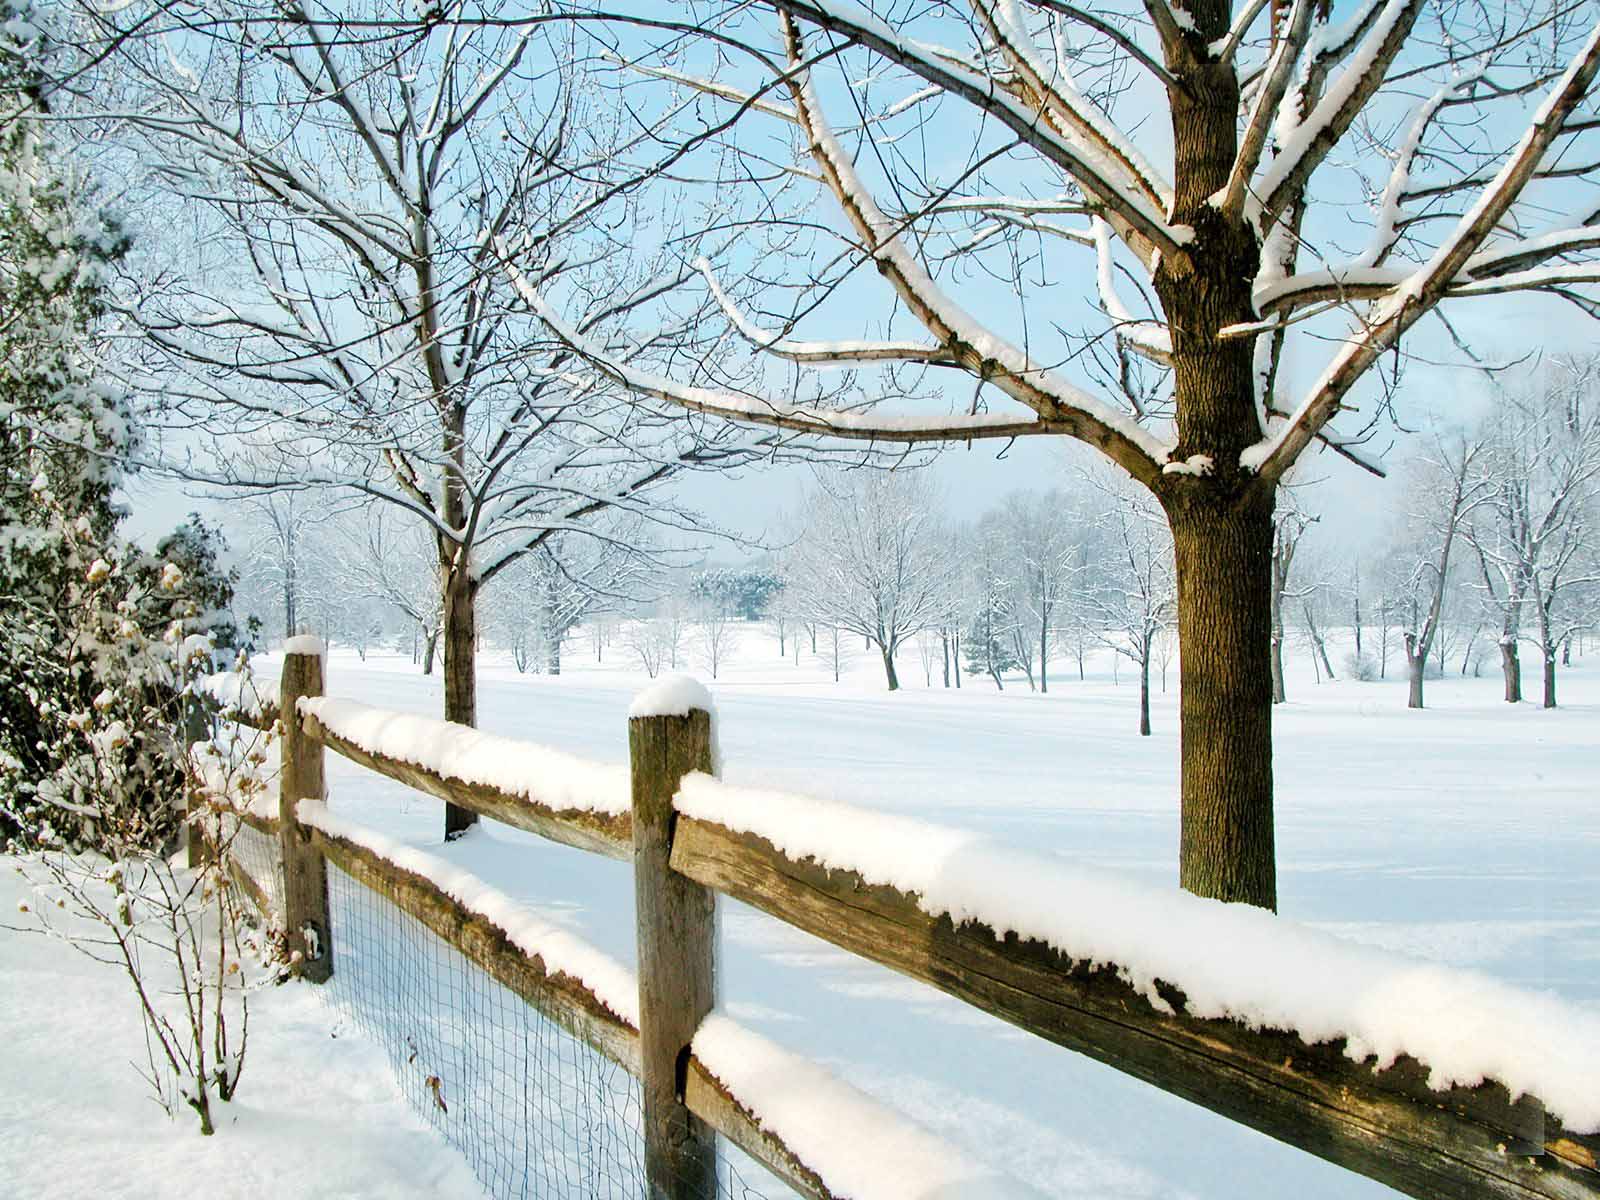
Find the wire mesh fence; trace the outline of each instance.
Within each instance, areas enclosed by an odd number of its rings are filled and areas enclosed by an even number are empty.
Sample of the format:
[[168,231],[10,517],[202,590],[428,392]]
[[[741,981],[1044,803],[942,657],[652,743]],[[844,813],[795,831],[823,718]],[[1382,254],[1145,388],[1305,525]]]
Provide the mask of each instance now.
[[[570,1034],[495,980],[425,925],[329,863],[328,880],[336,964],[327,992],[332,1001],[363,1033],[384,1048],[406,1099],[464,1156],[490,1196],[519,1200],[634,1200],[646,1196],[639,1084],[626,1070]],[[722,1145],[716,1194],[704,1200],[783,1200],[794,1193],[734,1147]]]
[[[283,901],[281,884],[283,867],[280,843],[276,835],[268,834],[234,818],[224,818],[223,834],[227,841],[227,852],[234,865],[254,882],[268,902],[268,912],[261,914],[270,922],[282,917]],[[256,903],[256,897],[250,897],[251,903]]]

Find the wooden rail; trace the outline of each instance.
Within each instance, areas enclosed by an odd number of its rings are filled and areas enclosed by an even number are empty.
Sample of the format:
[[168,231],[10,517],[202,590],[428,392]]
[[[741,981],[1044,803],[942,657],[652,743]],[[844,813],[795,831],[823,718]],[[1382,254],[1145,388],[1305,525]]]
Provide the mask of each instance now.
[[1542,1106],[1531,1096],[1514,1103],[1499,1083],[1439,1092],[1427,1088],[1425,1068],[1405,1057],[1381,1072],[1344,1056],[1342,1043],[1306,1044],[1293,1034],[1252,1030],[1237,1022],[1184,1016],[1184,996],[1174,988],[1161,993],[1178,1015],[1163,1014],[1111,968],[1074,963],[1046,945],[924,913],[913,894],[866,882],[857,874],[792,860],[762,838],[680,815],[671,863],[674,870],[849,951],[908,975],[1038,1036],[1077,1051],[1250,1127],[1417,1197],[1546,1197],[1570,1200],[1600,1196],[1600,1137],[1546,1128]]
[[613,815],[586,810],[559,809],[479,783],[470,783],[420,766],[372,753],[327,728],[314,714],[302,714],[301,724],[307,735],[338,754],[377,773],[459,807],[563,844],[625,862],[633,859],[632,822],[628,813]]
[[[1521,1200],[1595,1200],[1600,1194],[1600,1136],[1560,1128],[1535,1097],[1512,1098],[1499,1082],[1439,1091],[1427,1087],[1427,1068],[1406,1057],[1383,1069],[1346,1057],[1343,1043],[1308,1044],[1290,1032],[1253,1030],[1236,1021],[1188,1016],[1184,994],[1164,986],[1165,1013],[1120,978],[1116,969],[1073,962],[1049,946],[924,913],[916,896],[808,861],[791,860],[765,839],[679,814],[666,825],[669,875],[741,901],[842,948],[910,976],[1040,1037],[1081,1053],[1254,1129],[1419,1198],[1515,1197]],[[549,976],[490,923],[468,912],[425,880],[341,839],[318,833],[314,845],[330,860],[425,923],[558,1024],[637,1075],[644,1069],[639,1034],[573,980]],[[634,818],[552,807],[365,751],[308,715],[298,722],[306,737],[379,773],[449,802],[570,846],[633,861]],[[829,1200],[827,1187],[691,1056],[676,1098],[691,1113],[766,1164],[804,1195]],[[685,1046],[688,1034],[681,1028],[668,1040]]]

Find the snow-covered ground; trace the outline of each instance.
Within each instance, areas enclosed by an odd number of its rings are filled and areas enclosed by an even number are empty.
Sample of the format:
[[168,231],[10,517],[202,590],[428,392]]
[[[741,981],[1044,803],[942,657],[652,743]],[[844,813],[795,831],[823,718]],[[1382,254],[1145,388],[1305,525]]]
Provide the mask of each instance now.
[[[1503,704],[1497,677],[1429,680],[1427,711],[1407,711],[1402,681],[1315,683],[1303,654],[1291,662],[1290,702],[1275,711],[1281,912],[1344,936],[1553,992],[1592,1011],[1600,1007],[1600,907],[1593,898],[1600,852],[1600,664],[1564,672],[1561,710]],[[1117,683],[1109,657],[1091,661],[1088,680],[1058,662],[1048,697],[972,679],[959,691],[925,687],[914,650],[900,660],[905,692],[884,694],[876,656],[856,648],[839,685],[823,655],[780,658],[769,630],[742,627],[735,661],[709,682],[718,707],[726,780],[838,800],[980,830],[1006,844],[1116,871],[1153,886],[1174,886],[1177,851],[1177,695],[1156,691],[1153,738],[1137,737],[1136,682],[1124,663]],[[1278,1198],[1291,1185],[1301,1200],[1391,1193],[1038,1040],[730,902],[724,906],[723,1006],[733,1018],[823,1065],[1050,1196]],[[436,846],[442,820],[436,803],[330,757],[333,810],[435,851],[625,962],[632,962],[632,892],[627,867],[493,826],[448,847]],[[520,674],[491,655],[482,666],[479,706],[484,729],[613,764],[625,761],[627,707],[647,681],[617,644],[596,664],[591,642],[574,639],[559,678]],[[328,668],[329,694],[431,715],[441,711],[440,686],[404,660],[334,653]],[[365,1080],[338,1066],[342,1087],[392,1095],[377,1061]],[[167,1132],[158,1112],[131,1109],[117,1119]],[[315,1001],[272,998],[306,1021],[318,1021]],[[276,1030],[264,1021],[252,1054],[273,1055]],[[53,1138],[53,1125],[33,1121],[24,1137]],[[398,1194],[377,1183],[360,1195]]]
[[[0,1063],[0,1197],[33,1200],[140,1200],[190,1194],[238,1200],[280,1196],[311,1200],[423,1195],[444,1200],[480,1200],[482,1193],[465,1163],[407,1107],[380,1051],[340,1021],[309,986],[271,987],[252,991],[247,1051],[237,1100],[212,1104],[217,1133],[203,1138],[191,1113],[169,1121],[134,1068],[145,1061],[141,1027],[130,986],[120,971],[89,960],[62,942],[39,935],[0,931],[0,1030],[4,1030],[4,1056]],[[21,925],[18,903],[37,902],[9,859],[0,860],[0,922]]]

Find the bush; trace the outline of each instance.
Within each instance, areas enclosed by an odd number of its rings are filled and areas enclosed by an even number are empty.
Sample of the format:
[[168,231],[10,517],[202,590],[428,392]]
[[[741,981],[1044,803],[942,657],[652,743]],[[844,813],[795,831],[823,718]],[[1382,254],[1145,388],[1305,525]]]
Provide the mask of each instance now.
[[1380,674],[1378,662],[1370,653],[1357,653],[1353,651],[1345,655],[1343,665],[1347,678],[1365,682],[1377,680]]

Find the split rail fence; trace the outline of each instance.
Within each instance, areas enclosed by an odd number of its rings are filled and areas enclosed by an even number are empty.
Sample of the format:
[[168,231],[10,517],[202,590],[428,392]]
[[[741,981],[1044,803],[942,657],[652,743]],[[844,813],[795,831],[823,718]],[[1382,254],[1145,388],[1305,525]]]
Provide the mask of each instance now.
[[[1536,1096],[1513,1097],[1500,1082],[1435,1090],[1426,1067],[1405,1055],[1386,1067],[1349,1058],[1341,1041],[1309,1044],[1293,1034],[1188,1014],[1182,991],[1162,985],[1160,1006],[1124,979],[1119,967],[1074,961],[1048,945],[924,911],[917,895],[786,854],[764,838],[674,811],[681,777],[712,770],[713,720],[706,711],[629,718],[632,813],[615,815],[556,807],[371,751],[333,730],[297,701],[322,695],[321,658],[292,652],[285,657],[277,704],[235,718],[264,729],[282,723],[277,816],[238,811],[238,818],[282,847],[276,911],[300,975],[321,982],[338,969],[340,931],[330,925],[326,864],[332,864],[388,903],[409,914],[545,1017],[641,1080],[645,1173],[651,1200],[699,1200],[716,1195],[714,1133],[721,1134],[807,1198],[836,1200],[830,1185],[691,1051],[690,1042],[714,1003],[716,895],[729,896],[845,950],[908,976],[1023,1029],[1413,1197],[1600,1198],[1600,1136],[1562,1128]],[[450,804],[583,851],[631,863],[635,878],[639,1003],[637,1027],[583,985],[516,946],[506,931],[423,876],[348,837],[318,827],[300,802],[324,798],[324,750]],[[262,909],[270,903],[260,881],[236,866],[234,876]]]

